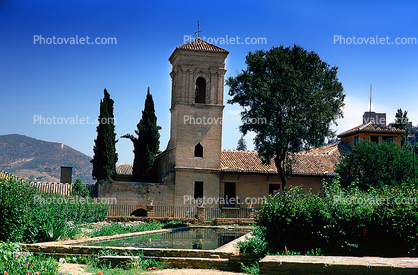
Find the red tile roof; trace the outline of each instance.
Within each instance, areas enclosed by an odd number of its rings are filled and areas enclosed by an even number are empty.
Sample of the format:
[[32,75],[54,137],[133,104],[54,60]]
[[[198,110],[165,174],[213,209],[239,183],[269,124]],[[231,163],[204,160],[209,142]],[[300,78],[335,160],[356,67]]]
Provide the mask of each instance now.
[[[333,143],[335,144],[327,145],[322,147],[300,152],[291,155],[292,160],[292,174],[299,175],[310,175],[331,176],[336,175],[334,171],[338,163],[341,156],[350,150],[341,143]],[[251,151],[221,150],[221,171],[228,172],[261,173],[277,173],[277,169],[273,160],[270,165],[263,165],[256,151]],[[116,167],[117,174],[132,175],[132,165],[128,164],[121,164]]]
[[133,166],[130,164],[121,164],[116,167],[116,174],[123,175],[132,175],[132,170]]
[[359,133],[381,133],[398,134],[402,134],[406,131],[388,126],[378,124],[374,124],[370,122],[369,123],[361,125],[351,129],[339,134],[337,137],[341,138]]
[[184,50],[197,51],[212,52],[216,52],[229,53],[229,52],[222,48],[209,43],[199,38],[185,44],[179,46],[174,50],[176,51],[177,49]]
[[[319,148],[305,151],[291,155],[292,160],[292,174],[303,175],[327,175],[331,176],[335,174],[334,170],[339,160],[340,156],[349,150],[342,144],[336,143]],[[251,151],[224,151],[221,152],[221,170],[227,172],[241,172],[264,173],[277,173],[277,169],[273,160],[270,165],[263,165],[259,157],[257,152]]]

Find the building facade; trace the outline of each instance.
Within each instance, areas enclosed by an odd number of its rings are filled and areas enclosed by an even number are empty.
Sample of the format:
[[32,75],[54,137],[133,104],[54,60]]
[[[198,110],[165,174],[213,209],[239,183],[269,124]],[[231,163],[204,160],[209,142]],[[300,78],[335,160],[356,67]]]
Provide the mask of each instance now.
[[[156,206],[195,206],[197,198],[203,198],[206,206],[214,208],[246,208],[246,199],[251,197],[255,208],[259,208],[263,199],[270,194],[284,189],[273,160],[270,165],[263,165],[256,151],[245,151],[222,150],[222,129],[225,64],[228,51],[199,39],[177,47],[169,58],[172,68],[170,75],[172,80],[171,95],[171,114],[170,139],[165,150],[157,155],[155,163],[158,176],[158,183],[141,183],[129,182],[132,175],[132,165],[123,164],[118,166],[116,180],[111,183],[103,183],[99,188],[99,195],[105,197],[116,197],[119,204],[134,205],[142,209],[146,207],[147,199],[152,197]],[[335,175],[334,171],[339,160],[355,143],[362,139],[395,141],[399,143],[401,133],[382,125],[374,127],[371,122],[340,134],[341,142],[297,153],[290,156],[292,160],[292,172],[288,180],[288,186],[303,186],[305,190],[316,193],[320,192],[323,180],[328,180]]]

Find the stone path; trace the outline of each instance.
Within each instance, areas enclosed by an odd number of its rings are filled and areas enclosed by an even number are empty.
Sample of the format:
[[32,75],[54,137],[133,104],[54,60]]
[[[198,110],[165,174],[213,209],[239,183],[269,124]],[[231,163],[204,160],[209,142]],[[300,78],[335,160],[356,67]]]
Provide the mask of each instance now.
[[91,275],[94,273],[89,273],[84,270],[83,266],[85,266],[86,265],[82,265],[73,263],[58,263],[59,265],[59,271],[65,274],[76,275]]
[[[191,275],[247,275],[244,273],[238,273],[222,271],[217,270],[205,269],[166,269],[162,270],[145,272],[144,274],[155,275],[180,275],[184,274]],[[85,265],[76,264],[70,263],[59,263],[60,271],[65,274],[74,275],[94,275],[96,274],[85,272],[84,269]]]

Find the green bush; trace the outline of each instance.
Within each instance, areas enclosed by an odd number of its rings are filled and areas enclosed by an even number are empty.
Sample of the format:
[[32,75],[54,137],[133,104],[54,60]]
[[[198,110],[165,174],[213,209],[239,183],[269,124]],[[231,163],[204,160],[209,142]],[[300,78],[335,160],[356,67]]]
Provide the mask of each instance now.
[[396,143],[390,143],[382,142],[378,144],[370,141],[361,141],[353,147],[352,151],[345,154],[337,166],[336,171],[341,177],[341,186],[346,187],[353,183],[361,189],[366,190],[372,187],[377,188],[382,188],[388,185],[396,186],[408,180],[408,178],[412,179],[414,175],[414,169],[417,169],[413,165],[413,157],[411,151],[401,147]]
[[72,188],[72,196],[80,196],[86,198],[90,196],[90,192],[87,187],[83,184],[81,179],[79,178],[77,178],[74,182]]
[[25,233],[27,242],[50,241],[65,238],[72,238],[79,232],[77,228],[70,228],[67,222],[71,221],[75,224],[103,221],[106,217],[108,210],[108,205],[95,200],[89,197],[85,198],[77,197],[67,197],[55,194],[38,194],[33,197],[31,205],[32,213],[29,225]]
[[85,198],[77,197],[66,197],[55,194],[42,194],[38,189],[23,181],[7,180],[0,178],[0,212],[2,216],[0,219],[0,240],[7,241],[23,241],[32,243],[42,241],[48,241],[74,237],[78,232],[78,228],[71,228],[67,222],[71,221],[76,224],[103,221],[108,213],[108,205],[95,200],[89,197]]
[[397,187],[387,187],[365,191],[355,188],[341,189],[338,176],[331,184],[324,187],[323,194],[319,195],[308,193],[299,187],[288,189],[281,194],[269,196],[259,213],[256,235],[259,239],[260,245],[264,244],[268,253],[274,254],[287,249],[305,254],[321,249],[326,255],[380,256],[418,256],[418,247],[417,243],[418,231],[418,191],[414,185],[404,185]]
[[30,205],[33,195],[36,191],[29,183],[0,178],[0,212],[2,217],[0,219],[0,240],[7,240],[22,241],[24,232],[31,217],[31,212]]

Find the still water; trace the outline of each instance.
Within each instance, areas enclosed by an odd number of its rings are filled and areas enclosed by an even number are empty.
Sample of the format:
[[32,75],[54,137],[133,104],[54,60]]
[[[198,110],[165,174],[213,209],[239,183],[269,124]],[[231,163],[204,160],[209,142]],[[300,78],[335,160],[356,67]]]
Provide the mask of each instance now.
[[162,248],[185,249],[195,249],[212,250],[217,248],[247,233],[247,230],[237,229],[224,229],[202,228],[189,228],[182,230],[175,230],[171,232],[167,232],[140,236],[97,243],[87,244],[93,246],[105,246],[128,247],[151,248]]

